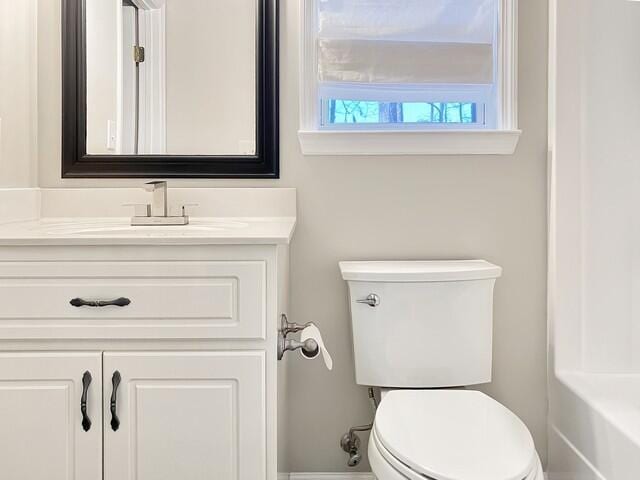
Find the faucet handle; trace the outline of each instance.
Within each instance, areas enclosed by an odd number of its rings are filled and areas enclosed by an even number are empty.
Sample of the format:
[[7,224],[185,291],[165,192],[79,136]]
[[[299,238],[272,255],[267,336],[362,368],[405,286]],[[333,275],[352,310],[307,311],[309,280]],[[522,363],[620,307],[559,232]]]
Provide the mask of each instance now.
[[140,204],[132,203],[130,204],[123,204],[124,207],[134,207],[134,217],[151,217],[151,204]]
[[188,203],[186,204],[182,204],[181,207],[181,214],[186,217],[188,212],[187,211],[188,208],[194,207],[198,207],[200,205],[196,203]]

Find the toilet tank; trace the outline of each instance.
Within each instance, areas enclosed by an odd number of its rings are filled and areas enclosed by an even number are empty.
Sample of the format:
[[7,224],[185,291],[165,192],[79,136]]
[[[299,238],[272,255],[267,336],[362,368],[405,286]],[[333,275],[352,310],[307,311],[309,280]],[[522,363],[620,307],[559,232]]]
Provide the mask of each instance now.
[[501,274],[501,268],[482,260],[456,261],[340,262],[340,270],[349,287],[356,378],[357,384],[394,388],[435,388],[471,385],[490,382],[492,366],[493,294],[495,281]]

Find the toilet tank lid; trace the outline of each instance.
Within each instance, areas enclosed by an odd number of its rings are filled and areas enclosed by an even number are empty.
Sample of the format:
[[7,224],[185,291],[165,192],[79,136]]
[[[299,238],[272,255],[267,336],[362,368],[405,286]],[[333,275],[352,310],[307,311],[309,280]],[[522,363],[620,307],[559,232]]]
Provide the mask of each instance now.
[[443,261],[348,261],[339,263],[343,279],[349,281],[376,282],[437,282],[494,279],[501,276],[502,268],[483,260],[465,260]]

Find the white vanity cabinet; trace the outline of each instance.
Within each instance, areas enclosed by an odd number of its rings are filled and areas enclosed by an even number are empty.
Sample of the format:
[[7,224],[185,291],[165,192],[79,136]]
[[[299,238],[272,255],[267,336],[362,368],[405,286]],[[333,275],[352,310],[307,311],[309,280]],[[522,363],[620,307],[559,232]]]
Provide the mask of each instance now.
[[[58,353],[44,352],[14,353],[0,353],[0,477],[13,480],[98,480],[102,478],[102,357],[100,353]],[[85,372],[89,372],[92,378],[87,399],[87,413],[93,424],[86,432],[82,427],[81,402],[83,387],[82,379]]]
[[[135,352],[105,353],[103,359],[104,383],[104,480],[134,479],[138,480],[211,479],[266,479],[265,353],[260,351],[215,352]],[[113,374],[121,375],[121,381],[114,396]],[[112,426],[115,417],[119,421]]]
[[[288,262],[288,242],[230,245],[223,242],[155,245],[150,239],[149,244],[91,245],[0,245],[0,468],[4,479],[25,480],[276,480],[277,332],[279,314],[285,311]],[[90,429],[83,428],[82,391],[86,390],[86,414],[91,421]],[[91,385],[83,389],[85,371],[91,374]],[[107,304],[116,299],[119,306]]]

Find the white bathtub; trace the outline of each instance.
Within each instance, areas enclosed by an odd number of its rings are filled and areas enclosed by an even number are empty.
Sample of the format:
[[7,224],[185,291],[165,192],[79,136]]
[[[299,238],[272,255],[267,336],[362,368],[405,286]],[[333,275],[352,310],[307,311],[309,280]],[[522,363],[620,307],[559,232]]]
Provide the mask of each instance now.
[[640,479],[640,374],[595,374],[563,372],[556,375],[550,427],[551,433],[550,455],[551,459],[550,480],[636,480]]
[[616,0],[550,0],[550,89],[549,318],[549,480],[640,480],[640,153],[640,89],[640,1]]

